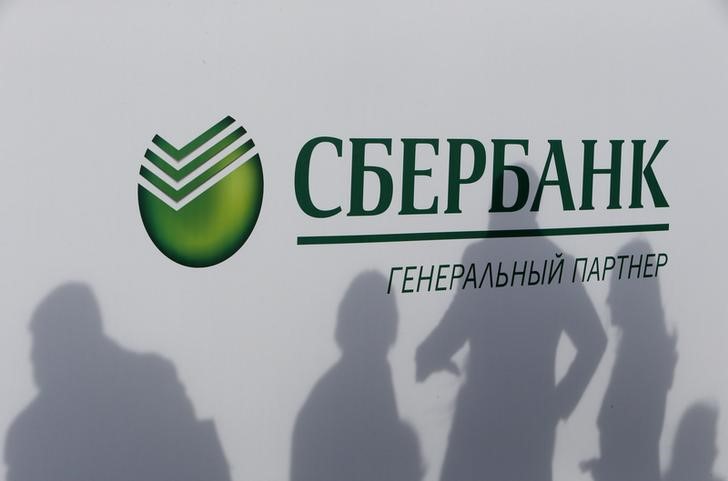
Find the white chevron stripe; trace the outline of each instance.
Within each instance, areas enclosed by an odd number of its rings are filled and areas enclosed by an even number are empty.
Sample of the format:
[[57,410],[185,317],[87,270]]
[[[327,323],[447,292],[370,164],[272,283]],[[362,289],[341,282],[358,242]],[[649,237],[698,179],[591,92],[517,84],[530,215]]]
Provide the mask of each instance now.
[[139,176],[139,185],[144,188],[175,211],[178,211],[215,185],[226,176],[256,155],[256,148],[246,153],[202,185],[186,197],[180,201],[176,202],[154,186],[145,178]]
[[[141,164],[152,172],[170,186],[176,189],[180,189],[196,179],[196,178],[231,152],[250,140],[250,136],[246,134],[225,149],[196,169],[187,177],[179,181],[174,180],[158,168],[147,159],[143,157]],[[258,151],[255,146],[243,156],[247,156],[252,152]],[[153,146],[149,148],[162,157],[159,149],[154,149]],[[167,155],[161,159],[173,162]],[[175,166],[172,162],[170,165]]]
[[[179,169],[187,165],[200,154],[204,152],[238,128],[242,125],[236,121],[235,121],[216,136],[195,150],[181,161],[174,160],[154,144],[151,141],[148,148],[156,153],[161,158],[171,165]],[[169,138],[162,136],[174,146],[185,145],[188,141],[183,141],[179,143],[172,142]],[[248,132],[242,137],[249,137]]]

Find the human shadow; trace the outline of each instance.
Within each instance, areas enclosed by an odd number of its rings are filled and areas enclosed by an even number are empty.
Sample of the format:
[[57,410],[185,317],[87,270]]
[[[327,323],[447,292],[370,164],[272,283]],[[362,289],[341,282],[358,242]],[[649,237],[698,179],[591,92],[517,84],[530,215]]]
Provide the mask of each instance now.
[[[619,330],[620,336],[614,364],[598,418],[600,457],[583,464],[583,469],[591,471],[594,481],[657,481],[661,480],[660,469],[659,444],[663,427],[667,395],[672,385],[674,371],[677,360],[676,336],[668,332],[663,310],[658,279],[633,276],[630,280],[626,270],[621,280],[616,272],[612,274],[608,299],[612,324]],[[621,249],[618,255],[625,256],[649,254],[653,252],[652,248],[646,241],[636,240],[630,242]]]
[[423,472],[418,441],[413,429],[400,419],[387,354],[396,339],[398,318],[394,297],[387,294],[387,279],[377,272],[366,272],[357,276],[350,285],[339,307],[335,338],[342,356],[318,381],[305,402],[296,419],[292,441],[290,481],[415,481],[422,478]]
[[170,362],[156,355],[135,353],[125,349],[104,334],[99,308],[92,290],[83,283],[67,283],[53,290],[36,308],[31,321],[33,370],[39,393],[13,422],[6,439],[7,481],[131,481],[230,481],[229,469],[213,423],[196,419],[193,407]]
[[[579,402],[601,359],[607,340],[597,314],[581,282],[571,282],[573,259],[562,254],[561,248],[545,237],[490,239],[471,244],[465,251],[462,262],[467,270],[472,263],[478,268],[478,283],[487,263],[491,263],[494,279],[500,261],[510,280],[514,261],[518,261],[518,271],[523,267],[523,261],[533,260],[539,272],[544,260],[564,261],[562,283],[557,282],[557,274],[549,285],[551,266],[533,286],[519,277],[514,286],[490,287],[488,279],[479,289],[470,286],[459,289],[439,324],[419,346],[416,353],[417,378],[421,382],[437,371],[459,372],[451,357],[466,344],[470,345],[464,379],[457,398],[440,480],[447,481],[547,481],[552,480],[552,464],[557,423],[571,414]],[[538,229],[534,213],[521,211],[508,214],[492,214],[489,225],[490,230]],[[576,349],[576,355],[563,378],[557,383],[555,369],[558,344],[562,335],[566,335]]]
[[719,412],[717,406],[703,402],[692,404],[686,411],[679,424],[673,449],[671,465],[663,481],[722,481],[722,478],[713,475],[713,468],[718,452],[716,443]]

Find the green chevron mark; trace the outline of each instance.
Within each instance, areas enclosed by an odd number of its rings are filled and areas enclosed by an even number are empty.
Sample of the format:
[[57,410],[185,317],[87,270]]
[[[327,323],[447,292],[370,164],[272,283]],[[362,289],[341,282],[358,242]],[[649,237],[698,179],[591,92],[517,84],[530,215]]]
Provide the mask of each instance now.
[[181,181],[209,160],[229,146],[246,133],[244,127],[240,127],[234,131],[209,149],[201,154],[182,168],[178,169],[168,163],[152,151],[148,149],[144,156],[154,165],[175,181]]
[[251,149],[254,145],[251,139],[244,144],[231,152],[210,168],[206,170],[183,187],[176,189],[168,184],[144,166],[141,167],[140,174],[151,183],[171,199],[177,203],[192,193],[203,184],[219,173]]
[[228,116],[190,142],[181,149],[178,150],[159,135],[155,135],[152,142],[160,148],[167,154],[176,160],[181,160],[216,136],[235,121],[233,118]]
[[[219,138],[223,131],[236,121],[228,116],[178,150],[157,134],[151,141],[176,163],[200,150],[197,156],[183,167],[178,168],[163,157],[148,149],[144,157],[174,182],[186,181],[181,186],[175,187],[142,164],[139,177],[154,188],[148,187],[141,181],[138,187],[138,200],[141,217],[148,235],[159,250],[176,263],[191,267],[208,267],[222,262],[239,250],[252,233],[261,209],[263,193],[263,176],[261,158],[253,151],[255,145],[252,139],[242,139],[246,132],[242,125]],[[242,162],[220,178],[219,174],[237,162]],[[235,142],[244,142],[235,148]],[[225,153],[230,146],[235,149]],[[241,159],[248,152],[249,158]]]

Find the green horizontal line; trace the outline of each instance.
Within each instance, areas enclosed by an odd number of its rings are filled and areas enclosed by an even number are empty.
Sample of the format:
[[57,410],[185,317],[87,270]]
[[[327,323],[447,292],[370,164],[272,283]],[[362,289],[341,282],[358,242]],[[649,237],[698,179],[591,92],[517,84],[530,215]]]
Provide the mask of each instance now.
[[377,243],[426,241],[501,238],[532,237],[610,234],[669,231],[669,224],[647,224],[579,227],[532,229],[492,230],[445,232],[401,233],[385,234],[337,235],[319,236],[298,236],[297,245],[320,245]]

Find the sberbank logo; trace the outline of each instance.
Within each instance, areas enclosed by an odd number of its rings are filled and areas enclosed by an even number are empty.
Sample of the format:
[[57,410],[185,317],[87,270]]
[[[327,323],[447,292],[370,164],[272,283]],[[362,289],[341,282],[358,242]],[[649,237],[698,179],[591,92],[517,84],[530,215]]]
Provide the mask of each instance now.
[[174,262],[191,267],[205,267],[217,264],[232,256],[247,240],[254,228],[261,208],[263,193],[263,178],[261,160],[255,149],[255,145],[246,130],[229,115],[181,147],[177,147],[159,135],[154,136],[142,163],[138,188],[138,202],[143,223],[151,239],[158,249]]

